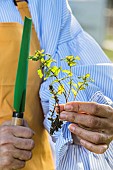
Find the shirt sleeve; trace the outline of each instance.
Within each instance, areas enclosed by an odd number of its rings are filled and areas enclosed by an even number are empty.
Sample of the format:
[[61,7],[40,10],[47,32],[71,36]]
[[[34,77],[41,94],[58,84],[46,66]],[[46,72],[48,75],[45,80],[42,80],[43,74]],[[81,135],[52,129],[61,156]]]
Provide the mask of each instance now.
[[57,47],[58,43],[59,36],[61,27],[62,13],[62,5],[64,0],[33,0],[35,1],[29,0],[29,8],[31,12],[32,17],[35,27],[40,43],[41,49],[44,49],[46,53],[51,53],[49,54],[54,55],[56,47]]

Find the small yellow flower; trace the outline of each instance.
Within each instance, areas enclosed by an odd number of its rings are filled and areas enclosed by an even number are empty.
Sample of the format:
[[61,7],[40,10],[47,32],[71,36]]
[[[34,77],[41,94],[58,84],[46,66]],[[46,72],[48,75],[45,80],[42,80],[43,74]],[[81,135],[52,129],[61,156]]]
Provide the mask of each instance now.
[[58,94],[62,94],[64,91],[64,85],[61,86],[61,84],[58,88]]

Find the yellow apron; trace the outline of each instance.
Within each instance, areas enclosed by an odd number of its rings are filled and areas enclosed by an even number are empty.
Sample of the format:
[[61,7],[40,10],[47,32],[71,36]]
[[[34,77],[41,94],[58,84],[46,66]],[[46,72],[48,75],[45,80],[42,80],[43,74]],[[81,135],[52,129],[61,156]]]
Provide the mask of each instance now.
[[[4,122],[5,121],[10,120],[12,115],[13,109],[13,101],[14,89],[18,59],[19,53],[22,34],[23,27],[21,24],[17,23],[0,23],[0,124]],[[29,61],[28,83],[27,86],[26,108],[25,112],[24,117],[28,122],[30,126],[36,133],[34,137],[35,143],[35,148],[33,151],[33,156],[32,160],[28,161],[24,170],[53,170],[54,168],[49,144],[48,139],[47,133],[43,126],[43,115],[40,103],[39,94],[38,95],[41,82],[41,80],[38,76],[37,73],[37,69],[41,63],[37,62]],[[35,50],[39,49],[39,43],[36,36],[36,33],[33,26],[32,31],[32,35],[31,46],[30,55],[34,54]],[[21,2],[23,3],[18,3],[18,7],[20,12],[22,16],[29,15],[30,15],[27,5],[25,2]]]

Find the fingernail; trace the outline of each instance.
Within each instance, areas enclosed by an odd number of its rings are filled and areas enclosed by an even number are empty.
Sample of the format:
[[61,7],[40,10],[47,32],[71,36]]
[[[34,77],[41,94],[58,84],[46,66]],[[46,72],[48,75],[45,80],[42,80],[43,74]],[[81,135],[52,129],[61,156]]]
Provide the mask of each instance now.
[[55,111],[58,113],[60,113],[60,106],[56,105],[55,107]]
[[68,128],[71,132],[75,132],[75,128],[76,130],[75,126],[71,125],[69,125]]
[[66,119],[66,115],[64,114],[60,114],[60,118],[59,116],[60,120],[65,120]]
[[72,111],[73,107],[72,106],[67,104],[68,105],[64,105],[64,109],[67,111]]
[[106,145],[104,145],[103,148],[106,149],[109,147]]

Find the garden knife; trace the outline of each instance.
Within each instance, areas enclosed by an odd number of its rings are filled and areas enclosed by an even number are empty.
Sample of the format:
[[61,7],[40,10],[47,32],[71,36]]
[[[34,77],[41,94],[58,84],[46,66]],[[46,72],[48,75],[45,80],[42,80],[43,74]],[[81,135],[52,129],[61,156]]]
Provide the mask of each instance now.
[[26,17],[25,16],[24,25],[22,39],[21,44],[19,58],[17,71],[16,78],[14,94],[14,100],[13,104],[14,110],[12,118],[12,125],[22,125],[23,123],[23,114],[25,110],[26,91],[27,80],[28,68],[28,60],[30,48],[30,42],[31,32],[32,20]]

